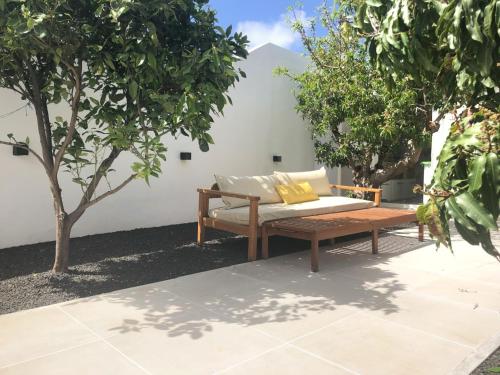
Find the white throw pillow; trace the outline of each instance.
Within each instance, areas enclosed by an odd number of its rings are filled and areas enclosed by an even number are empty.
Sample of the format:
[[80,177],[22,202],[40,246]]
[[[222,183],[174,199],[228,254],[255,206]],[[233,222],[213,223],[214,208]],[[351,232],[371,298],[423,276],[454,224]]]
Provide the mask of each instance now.
[[274,173],[282,184],[294,184],[302,182],[309,182],[315,193],[316,193],[320,196],[331,196],[333,195],[331,190],[329,181],[326,172],[326,170],[323,166],[321,169],[312,171],[298,172],[281,172],[275,171]]
[[[282,199],[276,191],[275,186],[280,183],[276,175],[262,176],[244,176],[240,177],[234,176],[227,176],[215,175],[215,179],[218,185],[220,191],[260,197],[259,204],[276,203],[281,203]],[[232,208],[250,205],[250,200],[222,196],[222,199],[228,208]]]

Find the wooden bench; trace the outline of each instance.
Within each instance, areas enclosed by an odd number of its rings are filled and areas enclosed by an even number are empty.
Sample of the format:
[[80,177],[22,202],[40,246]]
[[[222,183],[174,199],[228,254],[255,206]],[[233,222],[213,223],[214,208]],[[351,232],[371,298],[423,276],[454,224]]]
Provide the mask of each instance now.
[[378,254],[378,233],[380,229],[406,223],[416,223],[419,227],[419,240],[423,242],[424,236],[424,227],[418,223],[415,211],[381,208],[373,208],[320,215],[282,219],[264,223],[262,227],[262,254],[264,259],[269,258],[269,249],[268,240],[269,236],[275,235],[300,239],[311,241],[311,270],[316,273],[319,269],[319,241],[362,232],[372,232],[372,254]]
[[[257,259],[257,248],[258,238],[262,238],[262,227],[258,222],[258,210],[260,197],[219,191],[216,183],[211,189],[198,189],[199,198],[197,240],[198,246],[204,243],[206,228],[210,228],[229,232],[246,236],[248,237],[248,260],[253,261]],[[249,200],[249,225],[238,224],[213,218],[209,216],[209,208],[210,200],[220,198],[224,196]],[[365,192],[372,193],[375,206],[380,206],[382,194],[382,190],[377,188],[358,187],[354,186],[336,185],[330,185],[332,189],[336,189],[342,191]]]

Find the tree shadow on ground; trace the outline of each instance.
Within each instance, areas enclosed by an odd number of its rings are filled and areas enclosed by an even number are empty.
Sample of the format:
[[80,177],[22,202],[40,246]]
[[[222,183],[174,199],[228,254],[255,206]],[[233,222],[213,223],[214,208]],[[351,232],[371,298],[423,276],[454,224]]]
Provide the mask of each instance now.
[[[92,304],[117,305],[123,308],[118,316],[104,316],[103,320],[110,319],[106,334],[122,334],[130,332],[159,331],[171,338],[186,335],[192,339],[199,339],[214,330],[219,323],[249,327],[260,327],[301,320],[334,311],[341,313],[346,309],[380,311],[386,314],[397,312],[399,307],[393,301],[396,294],[407,289],[407,285],[399,280],[397,274],[383,267],[393,257],[429,245],[429,241],[421,243],[415,238],[381,234],[380,255],[371,255],[371,238],[363,238],[322,248],[320,265],[325,264],[319,274],[309,274],[308,252],[292,253],[266,261],[232,267],[221,270],[139,287],[90,298],[83,303],[89,303],[89,313],[108,315],[107,308],[91,309]],[[106,261],[100,264],[103,275],[110,273],[109,267],[116,270],[114,262]],[[227,239],[221,242],[233,247],[243,247],[239,239]],[[343,269],[356,269],[363,271],[356,276],[346,274]],[[209,242],[203,251],[207,251],[222,244]],[[183,252],[197,247],[193,244],[182,245]],[[155,268],[157,259],[152,258],[149,263]],[[255,269],[255,274],[249,273],[248,268]],[[140,258],[132,261],[142,262]]]

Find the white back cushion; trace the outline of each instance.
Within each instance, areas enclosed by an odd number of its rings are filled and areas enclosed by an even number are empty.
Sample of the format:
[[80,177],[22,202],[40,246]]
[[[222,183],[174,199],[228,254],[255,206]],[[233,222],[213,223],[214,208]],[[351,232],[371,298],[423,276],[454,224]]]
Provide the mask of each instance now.
[[[220,191],[225,192],[256,196],[260,197],[259,204],[276,203],[282,202],[281,198],[275,189],[275,185],[280,183],[276,175],[264,176],[244,176],[240,177],[234,176],[227,176],[215,175],[215,179],[218,185]],[[250,202],[248,200],[222,196],[222,200],[228,208],[233,208],[237,207],[248,206]]]
[[309,182],[315,193],[321,196],[331,196],[333,195],[331,190],[329,181],[326,172],[326,170],[323,166],[321,169],[312,171],[298,172],[281,172],[275,171],[274,173],[282,184],[294,184],[302,182]]

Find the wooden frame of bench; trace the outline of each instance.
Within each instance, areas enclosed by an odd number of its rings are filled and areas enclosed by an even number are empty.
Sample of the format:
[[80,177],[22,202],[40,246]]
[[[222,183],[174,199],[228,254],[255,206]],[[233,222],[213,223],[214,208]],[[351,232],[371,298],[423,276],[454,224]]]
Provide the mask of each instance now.
[[269,257],[269,246],[268,241],[269,237],[275,235],[311,241],[311,272],[319,272],[319,241],[365,232],[371,232],[372,240],[372,254],[378,254],[378,248],[379,230],[385,228],[407,223],[414,223],[419,227],[418,238],[421,243],[424,239],[424,226],[418,222],[415,211],[375,207],[364,209],[318,215],[280,219],[266,222],[262,225],[262,255],[265,260]]
[[[260,197],[219,191],[215,184],[212,189],[198,189],[199,198],[198,217],[197,242],[201,246],[204,242],[206,228],[211,228],[247,236],[248,238],[248,261],[255,261],[257,258],[257,246],[258,240],[262,235],[262,228],[258,223],[258,209]],[[224,197],[222,196],[244,199],[249,201],[249,225],[244,225],[209,217],[209,205],[210,199],[214,199]],[[382,194],[382,189],[340,185],[331,184],[330,187],[337,190],[369,192],[374,193],[374,199],[375,206],[380,207]]]

